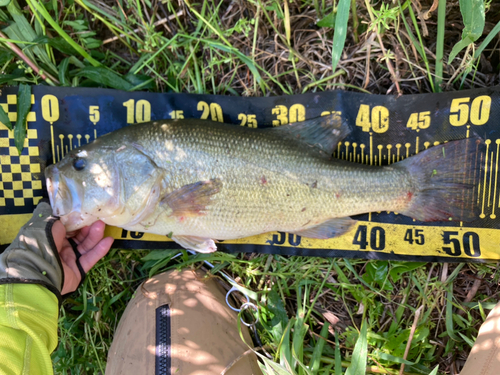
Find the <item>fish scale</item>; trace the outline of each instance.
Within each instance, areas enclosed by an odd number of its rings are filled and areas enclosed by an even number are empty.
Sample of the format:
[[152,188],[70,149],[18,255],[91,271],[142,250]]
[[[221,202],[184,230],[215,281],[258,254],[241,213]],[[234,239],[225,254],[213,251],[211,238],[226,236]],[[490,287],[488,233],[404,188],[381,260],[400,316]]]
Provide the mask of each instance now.
[[[61,216],[68,216],[67,226],[73,229],[96,218],[95,207],[104,205],[115,212],[110,218],[99,216],[102,220],[129,230],[168,235],[186,247],[200,251],[215,250],[205,242],[211,239],[234,239],[277,230],[320,238],[341,235],[354,223],[348,216],[375,211],[396,211],[412,216],[412,210],[428,221],[456,214],[457,208],[439,208],[440,215],[432,208],[420,207],[429,202],[419,200],[419,194],[426,197],[430,177],[447,153],[430,149],[420,155],[389,166],[376,167],[357,164],[330,158],[333,148],[350,131],[346,124],[323,118],[271,129],[253,129],[200,120],[168,120],[130,126],[102,137],[68,155],[47,173],[48,182],[60,178],[58,186],[72,186],[75,192],[85,179],[87,186],[81,198],[73,198],[87,210],[71,223],[78,213],[60,212]],[[467,157],[468,147],[458,147],[450,143],[447,160],[431,184],[464,178],[465,168],[453,166],[446,167],[446,162],[453,162],[452,157]],[[97,166],[107,166],[109,181],[127,179],[124,187],[111,194],[103,192],[92,172]],[[84,157],[87,162],[86,171],[74,171],[73,160]],[[447,200],[454,190],[469,189],[467,184],[455,184],[447,194],[434,189],[435,195],[444,194]],[[57,204],[57,192],[52,191],[51,201],[55,209],[62,206]],[[420,161],[437,159],[428,163]]]

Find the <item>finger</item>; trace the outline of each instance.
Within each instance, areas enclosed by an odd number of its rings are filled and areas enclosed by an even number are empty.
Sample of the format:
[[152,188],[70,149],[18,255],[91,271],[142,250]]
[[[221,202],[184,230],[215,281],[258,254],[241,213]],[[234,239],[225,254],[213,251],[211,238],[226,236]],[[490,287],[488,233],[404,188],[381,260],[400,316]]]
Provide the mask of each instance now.
[[90,230],[90,226],[86,226],[77,231],[78,232],[74,232],[74,240],[79,244],[84,241],[86,237],[87,237]]
[[105,225],[102,221],[98,221],[94,223],[84,231],[82,227],[82,233],[87,235],[81,239],[79,244],[78,249],[82,255],[92,249],[102,240],[104,235]]
[[52,227],[52,236],[54,240],[54,242],[58,252],[62,251],[64,241],[66,238],[66,231],[64,225],[58,220],[56,221],[55,221]]
[[82,255],[79,260],[82,267],[86,274],[101,258],[103,258],[107,254],[111,247],[113,243],[114,239],[111,237],[107,237],[98,242],[96,246],[89,251]]

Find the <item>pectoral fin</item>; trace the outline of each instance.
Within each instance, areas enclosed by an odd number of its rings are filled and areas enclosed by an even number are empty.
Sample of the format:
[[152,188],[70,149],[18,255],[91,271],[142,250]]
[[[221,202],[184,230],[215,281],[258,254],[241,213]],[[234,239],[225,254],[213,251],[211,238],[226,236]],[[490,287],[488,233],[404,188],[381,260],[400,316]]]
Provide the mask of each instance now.
[[347,217],[344,218],[338,218],[330,219],[318,225],[304,230],[292,232],[295,234],[305,237],[319,239],[326,239],[336,237],[348,232],[357,221]]
[[161,205],[167,205],[172,211],[169,216],[198,216],[204,214],[214,195],[220,191],[222,187],[222,181],[219,179],[210,179],[212,180],[198,182],[184,186],[166,195],[161,201]]
[[202,253],[211,253],[217,250],[214,240],[207,238],[192,236],[177,236],[173,235],[171,240],[173,240],[186,249],[196,251]]

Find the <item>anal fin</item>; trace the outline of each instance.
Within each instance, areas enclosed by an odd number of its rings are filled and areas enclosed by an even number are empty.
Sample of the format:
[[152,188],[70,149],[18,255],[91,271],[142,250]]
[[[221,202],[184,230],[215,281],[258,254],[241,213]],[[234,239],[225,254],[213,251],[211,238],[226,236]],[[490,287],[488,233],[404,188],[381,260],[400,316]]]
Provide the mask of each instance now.
[[214,252],[218,249],[215,244],[215,241],[209,238],[200,237],[194,236],[181,235],[179,236],[172,236],[172,240],[173,240],[183,247],[188,250],[193,250],[202,253],[210,253]]
[[316,226],[306,229],[298,231],[292,233],[305,237],[309,238],[322,239],[327,239],[339,236],[349,231],[352,227],[357,221],[353,220],[349,217],[345,217],[341,218],[336,218],[330,219]]

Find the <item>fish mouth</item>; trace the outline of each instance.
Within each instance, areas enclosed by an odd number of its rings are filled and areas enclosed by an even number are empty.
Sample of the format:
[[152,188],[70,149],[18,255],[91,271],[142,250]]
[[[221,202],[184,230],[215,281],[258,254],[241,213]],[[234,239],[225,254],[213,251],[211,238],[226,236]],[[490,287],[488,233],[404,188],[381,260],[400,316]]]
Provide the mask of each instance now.
[[77,186],[74,181],[63,176],[55,165],[51,165],[45,169],[46,184],[52,209],[54,215],[59,217],[67,215],[73,212],[80,212],[82,205],[81,187]]

